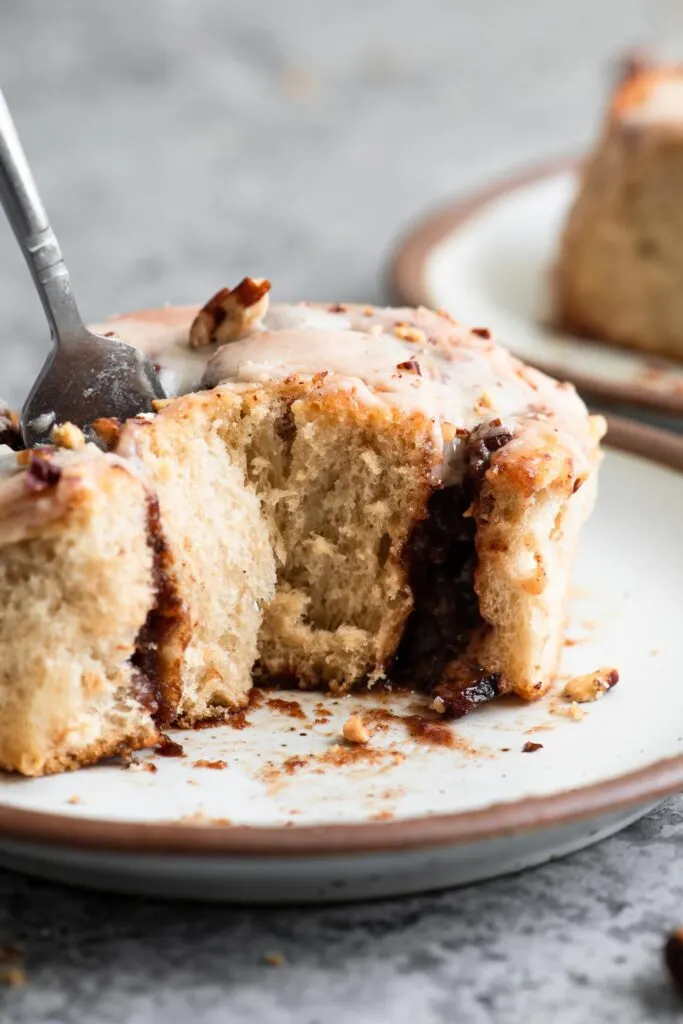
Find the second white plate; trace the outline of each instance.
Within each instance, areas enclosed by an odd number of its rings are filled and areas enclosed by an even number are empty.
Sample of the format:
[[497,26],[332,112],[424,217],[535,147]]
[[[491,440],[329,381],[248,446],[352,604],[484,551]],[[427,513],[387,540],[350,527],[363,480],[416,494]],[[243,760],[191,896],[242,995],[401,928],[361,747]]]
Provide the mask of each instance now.
[[585,392],[608,401],[633,404],[667,413],[683,413],[683,365],[559,332],[551,327],[550,275],[561,231],[577,188],[577,170],[566,166],[534,171],[430,215],[400,244],[391,267],[391,284],[401,301],[447,309],[465,324],[490,326],[504,345],[521,358],[558,377],[572,381]]

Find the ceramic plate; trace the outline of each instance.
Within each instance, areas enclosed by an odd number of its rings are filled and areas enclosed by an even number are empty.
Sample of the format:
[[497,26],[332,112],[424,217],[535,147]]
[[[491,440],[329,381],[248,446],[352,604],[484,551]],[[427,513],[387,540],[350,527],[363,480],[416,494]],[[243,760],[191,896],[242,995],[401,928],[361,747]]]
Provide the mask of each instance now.
[[520,357],[559,378],[571,380],[587,393],[608,401],[631,404],[670,414],[683,414],[683,365],[561,333],[551,327],[550,273],[558,246],[560,233],[577,187],[577,170],[566,163],[560,168],[556,165],[528,174],[433,214],[404,240],[397,251],[390,272],[392,288],[401,301],[447,309],[466,324],[491,326],[504,344]]
[[[622,680],[603,700],[587,706],[581,721],[565,716],[568,705],[551,696],[531,706],[508,700],[486,705],[459,722],[424,726],[425,703],[411,695],[322,697],[318,694],[270,692],[229,726],[173,733],[185,756],[137,755],[133,767],[112,764],[43,779],[0,776],[0,862],[65,881],[154,894],[248,901],[308,901],[383,896],[451,886],[533,865],[584,846],[622,827],[683,784],[683,631],[680,627],[683,540],[679,512],[683,505],[683,440],[623,422],[612,429],[612,440],[627,449],[607,451],[597,509],[586,529],[578,563],[561,674],[584,673],[602,666],[617,667]],[[372,736],[368,747],[350,748],[340,740],[344,720],[356,710],[368,719]],[[542,744],[532,752],[522,750],[527,743]]]

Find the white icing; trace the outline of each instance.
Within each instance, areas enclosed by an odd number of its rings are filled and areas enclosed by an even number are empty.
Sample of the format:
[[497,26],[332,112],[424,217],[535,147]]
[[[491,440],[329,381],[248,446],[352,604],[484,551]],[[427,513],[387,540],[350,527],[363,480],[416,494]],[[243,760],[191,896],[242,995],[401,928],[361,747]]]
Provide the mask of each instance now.
[[157,318],[142,318],[131,315],[92,325],[91,330],[98,334],[104,335],[113,331],[118,337],[142,350],[159,368],[159,378],[166,394],[170,396],[192,392],[199,387],[207,359],[207,350],[194,350],[188,345],[189,329],[197,307],[175,307],[156,311]]
[[[170,394],[218,386],[239,387],[284,379],[293,375],[311,377],[326,373],[315,385],[327,391],[349,391],[366,404],[382,405],[410,413],[422,413],[430,422],[435,445],[443,454],[435,476],[449,483],[457,476],[452,430],[443,431],[443,423],[466,430],[499,419],[528,442],[547,437],[549,429],[561,433],[564,444],[583,462],[589,448],[587,410],[571,386],[560,384],[514,359],[503,348],[428,310],[298,305],[272,305],[263,321],[248,336],[216,348],[189,349],[189,329],[197,307],[174,308],[123,318],[109,324],[121,338],[140,347],[161,367]],[[417,361],[420,373],[398,365]]]
[[629,122],[646,124],[674,124],[683,122],[683,76],[673,77],[653,77],[637,102],[624,107],[623,113],[624,119]]

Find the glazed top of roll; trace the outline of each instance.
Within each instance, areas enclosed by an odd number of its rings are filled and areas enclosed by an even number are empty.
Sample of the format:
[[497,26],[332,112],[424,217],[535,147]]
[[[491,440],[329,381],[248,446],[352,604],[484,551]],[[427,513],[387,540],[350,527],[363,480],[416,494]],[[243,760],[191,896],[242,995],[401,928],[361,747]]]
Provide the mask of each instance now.
[[460,438],[481,425],[513,435],[512,453],[521,447],[547,451],[558,447],[575,459],[575,472],[592,462],[604,425],[600,417],[591,417],[572,385],[558,382],[519,361],[493,340],[487,328],[465,328],[448,315],[421,308],[381,308],[349,304],[268,304],[267,284],[246,279],[236,289],[221,291],[204,306],[167,307],[122,315],[94,327],[100,333],[110,332],[144,350],[157,365],[167,394],[174,395],[218,386],[240,388],[296,377],[313,377],[318,389],[351,392],[358,401],[424,415],[430,422],[436,451],[441,453],[434,470],[436,478],[447,484],[457,481],[457,451]]

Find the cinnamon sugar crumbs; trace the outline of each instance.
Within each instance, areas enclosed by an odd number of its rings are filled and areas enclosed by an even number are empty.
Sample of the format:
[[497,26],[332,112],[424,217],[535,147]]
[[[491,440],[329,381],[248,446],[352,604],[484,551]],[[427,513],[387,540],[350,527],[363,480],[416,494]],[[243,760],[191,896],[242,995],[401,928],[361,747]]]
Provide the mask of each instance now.
[[364,722],[371,732],[387,730],[390,723],[394,722],[405,727],[412,739],[429,746],[441,746],[459,750],[464,753],[471,754],[481,753],[453,731],[450,726],[445,724],[439,716],[435,717],[419,713],[404,715],[396,713],[386,708],[372,708],[364,713]]
[[82,804],[83,800],[81,796],[74,794],[68,798],[66,802],[71,805],[75,805]]
[[377,765],[381,768],[393,766],[403,762],[406,756],[403,752],[394,748],[374,747],[367,744],[333,744],[324,753],[301,756],[292,756],[279,763],[268,762],[259,774],[265,783],[277,789],[284,783],[286,776],[292,776],[300,770],[308,768],[313,774],[323,774],[327,768],[344,768],[362,764]]
[[393,812],[386,810],[380,811],[372,815],[370,820],[375,821],[386,821],[393,820],[394,816]]
[[285,957],[281,953],[273,952],[269,952],[264,955],[264,962],[270,966],[277,967],[283,966],[286,962]]
[[227,768],[227,762],[224,760],[214,760],[200,759],[193,762],[193,767],[217,770],[221,770]]
[[332,716],[332,711],[321,702],[318,702],[315,707],[315,714],[314,725],[319,725],[326,724]]
[[225,719],[225,723],[234,729],[241,730],[251,725],[249,721],[246,717],[245,709],[240,709],[231,712]]
[[326,753],[314,756],[311,760],[320,765],[327,765],[337,767],[342,767],[362,762],[377,764],[385,762],[395,765],[404,761],[406,756],[403,752],[390,748],[377,748],[366,745],[355,745],[351,747],[338,745],[333,745]]
[[199,810],[190,814],[184,815],[177,819],[178,824],[193,825],[201,825],[224,826],[233,824],[228,817],[217,817],[213,818],[208,816],[204,810]]
[[566,703],[556,699],[550,700],[549,709],[550,713],[569,718],[575,721],[580,721],[586,716],[587,711],[576,702]]
[[455,747],[457,742],[455,735],[452,730],[441,722],[432,720],[421,715],[411,715],[403,718],[411,737],[432,746]]
[[140,772],[142,771],[153,774],[158,772],[158,767],[152,762],[132,759],[128,765],[128,770]]
[[292,718],[306,721],[306,716],[299,702],[295,701],[286,700],[279,698],[270,698],[265,702],[268,708],[279,712]]
[[182,745],[172,740],[167,735],[162,735],[161,740],[155,749],[155,752],[161,756],[166,757],[185,757],[185,752]]

